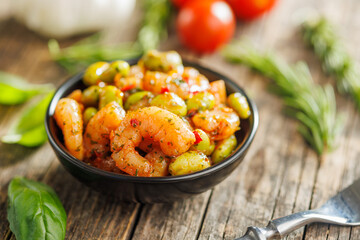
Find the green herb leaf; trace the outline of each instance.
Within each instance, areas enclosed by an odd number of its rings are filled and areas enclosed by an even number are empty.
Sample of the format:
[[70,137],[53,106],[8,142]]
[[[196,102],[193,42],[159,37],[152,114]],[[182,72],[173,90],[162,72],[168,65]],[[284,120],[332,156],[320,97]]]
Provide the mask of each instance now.
[[20,118],[10,129],[7,135],[3,136],[2,139],[3,142],[11,144],[15,143],[20,144],[27,147],[35,147],[41,145],[47,141],[47,136],[44,125],[44,121],[47,108],[53,96],[54,92],[53,90],[40,100],[34,103],[26,110]]
[[143,4],[144,16],[141,26],[142,25],[138,33],[137,40],[138,44],[140,45],[144,52],[152,49],[156,49],[159,45],[161,40],[167,38],[167,25],[171,16],[172,11],[171,4],[168,0],[142,0]]
[[0,71],[0,104],[7,105],[15,105],[20,104],[25,102],[32,97],[38,94],[48,91],[53,86],[50,84],[37,85],[35,84],[30,84],[25,81],[21,78],[15,75],[6,73]]
[[66,213],[58,197],[52,188],[42,183],[33,181],[20,177],[16,177],[10,182],[8,190],[8,200],[7,217],[10,224],[10,229],[15,235],[17,240],[40,239],[44,239],[61,240],[65,238],[66,226]]
[[48,42],[48,48],[52,59],[65,68],[68,72],[73,73],[81,70],[93,63],[99,61],[110,61],[122,59],[130,59],[140,57],[145,52],[150,49],[156,49],[159,45],[161,40],[167,37],[167,27],[171,14],[172,9],[169,0],[143,0],[144,18],[137,36],[137,41],[133,42],[119,43],[115,45],[111,45],[107,46],[102,44],[100,35],[98,33],[86,38],[71,46],[66,48],[60,49],[59,43],[56,40],[52,39]]
[[342,120],[336,113],[336,104],[334,92],[332,86],[328,85],[322,87],[314,83],[306,63],[300,62],[291,67],[278,57],[271,53],[265,54],[260,54],[251,46],[244,42],[235,42],[230,44],[224,49],[223,54],[227,60],[237,63],[241,63],[257,71],[273,80],[276,88],[274,92],[283,98],[286,106],[292,109],[288,112],[300,122],[299,132],[315,151],[320,155],[329,150],[333,149],[335,144],[335,140],[340,131]]
[[332,24],[324,17],[318,17],[304,22],[302,25],[303,33],[305,41],[313,48],[316,54],[321,60],[323,65],[323,69],[328,73],[334,76],[337,82],[337,88],[341,94],[349,94],[355,102],[360,110],[360,73],[354,61],[348,53],[340,38],[336,33]]

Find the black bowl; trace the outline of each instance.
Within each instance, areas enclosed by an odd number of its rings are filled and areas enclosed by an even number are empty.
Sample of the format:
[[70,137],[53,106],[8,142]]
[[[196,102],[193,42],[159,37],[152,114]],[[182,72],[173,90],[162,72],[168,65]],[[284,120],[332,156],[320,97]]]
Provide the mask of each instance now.
[[[246,94],[242,88],[226,77],[218,73],[206,68],[193,63],[184,62],[184,66],[191,66],[196,68],[211,81],[222,79],[226,82],[227,93],[239,92],[245,95],[251,108],[252,114],[249,119],[241,121],[241,130],[236,133],[238,141],[238,145],[235,151],[225,160],[211,167],[201,171],[186,175],[161,177],[137,177],[123,174],[119,174],[105,171],[89,165],[77,159],[70,154],[64,146],[60,129],[57,126],[53,116],[56,105],[59,100],[69,94],[76,89],[84,89],[85,87],[82,82],[83,72],[72,77],[58,88],[48,108],[45,121],[46,129],[50,143],[60,161],[69,172],[79,180],[94,189],[104,193],[113,195],[119,198],[119,200],[147,203],[166,202],[171,202],[204,192],[224,180],[242,161],[250,146],[257,130],[259,119],[258,112],[255,104]],[[130,65],[136,63],[136,61],[129,61]]]

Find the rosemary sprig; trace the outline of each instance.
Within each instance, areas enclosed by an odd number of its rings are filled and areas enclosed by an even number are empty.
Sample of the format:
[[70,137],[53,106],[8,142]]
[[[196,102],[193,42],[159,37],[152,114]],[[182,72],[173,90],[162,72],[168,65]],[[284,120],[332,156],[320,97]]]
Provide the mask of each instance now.
[[292,66],[289,65],[275,55],[270,53],[266,54],[260,54],[251,46],[243,42],[235,42],[230,44],[224,49],[223,54],[227,60],[237,63],[241,63],[259,72],[274,81],[275,85],[276,93],[282,97],[286,106],[289,107],[289,113],[300,122],[299,131],[312,148],[320,155],[332,149],[335,143],[335,139],[339,132],[341,125],[341,120],[336,114],[336,104],[334,92],[332,86],[328,85],[322,87],[313,81],[307,65],[303,62],[299,62]]
[[323,65],[323,69],[329,74],[333,75],[336,80],[338,91],[343,94],[350,94],[360,110],[360,74],[354,61],[347,51],[340,38],[336,33],[332,24],[324,17],[319,17],[304,22],[302,25],[303,33],[305,41],[312,46],[316,54],[321,60]]
[[48,46],[51,57],[68,71],[72,73],[84,68],[90,64],[97,61],[110,61],[118,59],[129,59],[139,57],[146,51],[150,49],[154,49],[158,47],[161,40],[167,37],[167,26],[171,13],[171,5],[168,0],[143,0],[144,18],[137,36],[137,41],[135,42],[120,43],[112,46],[105,46],[100,41],[99,33],[85,39],[67,48],[60,49],[58,42],[52,38],[49,42]]

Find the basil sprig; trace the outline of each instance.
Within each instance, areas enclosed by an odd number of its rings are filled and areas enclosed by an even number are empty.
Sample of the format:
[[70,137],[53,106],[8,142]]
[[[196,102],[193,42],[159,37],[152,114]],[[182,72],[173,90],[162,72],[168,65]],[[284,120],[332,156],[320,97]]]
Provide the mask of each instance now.
[[7,212],[11,230],[14,234],[17,240],[42,239],[61,240],[65,238],[66,226],[66,213],[58,197],[52,188],[42,183],[33,181],[20,177],[15,177],[10,183],[8,190],[8,207]]
[[46,95],[41,100],[34,103],[26,110],[18,120],[10,129],[6,135],[1,138],[2,142],[10,144],[16,143],[28,147],[35,147],[41,145],[47,141],[47,136],[44,124],[44,120],[47,108],[53,96],[54,91],[52,91]]
[[43,93],[48,91],[52,88],[52,84],[32,84],[28,83],[20,77],[15,75],[3,72],[0,71],[0,104],[5,105],[14,105],[21,104],[25,102],[34,96],[38,94]]

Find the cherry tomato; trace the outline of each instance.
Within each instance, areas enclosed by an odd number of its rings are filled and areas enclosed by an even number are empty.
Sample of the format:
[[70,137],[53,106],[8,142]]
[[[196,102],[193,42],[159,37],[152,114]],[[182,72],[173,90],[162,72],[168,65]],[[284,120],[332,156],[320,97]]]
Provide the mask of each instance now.
[[172,0],[172,3],[178,8],[182,8],[182,6],[183,6],[188,2],[193,0]]
[[276,0],[225,0],[229,3],[233,10],[237,18],[244,20],[251,20],[261,15],[272,8],[273,7]]
[[225,1],[217,0],[196,0],[188,2],[181,8],[177,17],[177,31],[182,43],[189,48],[199,53],[205,53],[212,52],[225,43],[233,36],[235,28],[235,18],[229,5]]

